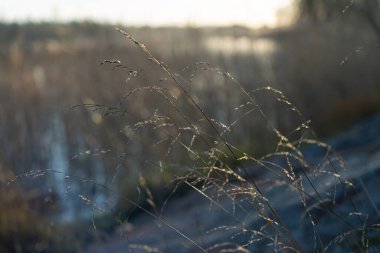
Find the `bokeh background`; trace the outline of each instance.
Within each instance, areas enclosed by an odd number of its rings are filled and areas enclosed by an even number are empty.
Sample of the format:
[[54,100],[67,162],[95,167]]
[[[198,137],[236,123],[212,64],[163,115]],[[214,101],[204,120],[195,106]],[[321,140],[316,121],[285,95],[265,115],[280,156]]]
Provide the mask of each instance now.
[[[380,2],[375,0],[339,1],[296,0],[268,1],[99,1],[2,1],[0,8],[0,252],[73,252],[94,241],[107,237],[130,212],[132,207],[119,196],[136,197],[139,193],[136,187],[142,172],[160,201],[170,192],[173,186],[169,184],[175,171],[163,173],[155,165],[157,161],[168,160],[178,165],[192,163],[187,155],[175,148],[166,156],[168,148],[162,148],[157,144],[161,133],[142,129],[137,139],[131,128],[136,122],[147,120],[157,111],[163,111],[173,120],[180,120],[174,111],[162,107],[162,99],[153,92],[138,92],[121,103],[123,96],[135,88],[151,85],[160,85],[168,89],[176,100],[182,99],[179,90],[172,85],[160,68],[154,65],[140,49],[114,28],[118,26],[146,45],[155,57],[166,64],[171,70],[189,81],[189,90],[210,116],[220,122],[231,122],[236,112],[235,108],[244,102],[233,81],[221,72],[228,71],[248,92],[267,85],[282,91],[302,113],[304,119],[310,119],[312,127],[321,139],[325,139],[380,111],[380,14]],[[266,125],[255,118],[241,120],[230,140],[240,148],[251,151],[259,156],[271,150],[275,142]],[[285,132],[291,131],[296,125],[295,120],[271,94],[263,92],[257,98],[273,125]],[[184,106],[185,113],[192,114],[192,109]],[[91,229],[95,219],[98,229]]]

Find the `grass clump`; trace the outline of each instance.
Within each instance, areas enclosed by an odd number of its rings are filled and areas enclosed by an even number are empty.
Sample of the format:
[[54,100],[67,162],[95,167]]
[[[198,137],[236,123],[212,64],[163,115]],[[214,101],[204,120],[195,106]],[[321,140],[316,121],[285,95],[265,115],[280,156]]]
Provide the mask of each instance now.
[[[368,252],[372,247],[371,243],[378,230],[378,217],[370,217],[358,206],[363,206],[360,200],[354,198],[360,192],[350,177],[343,159],[328,145],[320,141],[311,129],[311,124],[282,92],[269,86],[250,90],[243,86],[229,73],[214,67],[210,63],[200,62],[186,68],[186,77],[175,73],[164,63],[156,58],[146,46],[121,29],[117,29],[142,51],[149,62],[149,69],[159,76],[155,81],[144,76],[146,71],[137,71],[117,60],[104,60],[104,64],[111,64],[114,69],[128,70],[128,84],[135,80],[145,85],[130,88],[116,106],[101,106],[105,114],[116,112],[125,114],[126,125],[122,131],[125,135],[131,148],[137,151],[129,156],[140,161],[136,167],[139,172],[132,178],[139,179],[139,199],[135,201],[120,194],[120,200],[148,214],[162,224],[168,227],[192,245],[193,249],[202,252],[298,252],[310,251],[319,252],[334,252],[339,251]],[[192,233],[178,229],[162,216],[166,203],[158,203],[147,182],[156,178],[173,179],[174,185],[166,195],[170,197],[181,186],[197,193],[227,217],[224,224],[216,224],[207,231],[197,231],[201,234],[206,234],[221,229],[225,234],[213,242],[198,242],[187,235]],[[222,77],[230,83],[233,91],[241,94],[238,100],[232,100],[227,106],[235,108],[229,115],[223,114],[223,108],[214,114],[207,110],[219,91],[216,86],[205,100],[199,99],[203,94],[195,92],[194,81],[200,73]],[[278,126],[268,115],[274,107],[282,108],[282,114],[287,114],[293,123],[291,127]],[[263,137],[249,139],[250,133],[244,133],[251,145],[241,144],[234,134],[240,135],[247,125],[256,125]],[[148,104],[138,117],[131,120],[128,116],[144,102]],[[261,105],[260,100],[264,98],[273,100],[272,106]],[[91,110],[100,110],[94,105],[82,105]],[[257,146],[261,146],[258,152],[253,152]]]
[[[70,170],[71,175],[62,175],[68,184],[66,195],[79,200],[95,214],[91,221],[78,224],[72,229],[62,226],[59,233],[66,236],[45,245],[70,245],[70,238],[76,237],[74,248],[79,249],[87,242],[103,242],[108,237],[99,231],[112,231],[120,223],[120,232],[128,237],[132,230],[129,223],[139,219],[139,213],[144,212],[153,218],[159,226],[167,228],[182,239],[181,243],[145,242],[143,237],[129,243],[130,250],[178,252],[180,245],[192,252],[367,252],[377,247],[379,216],[369,210],[369,201],[359,197],[366,188],[350,175],[351,170],[330,146],[320,141],[311,129],[311,123],[287,97],[283,92],[269,86],[254,89],[247,84],[243,85],[229,73],[206,62],[197,62],[184,68],[180,75],[176,73],[154,55],[148,48],[125,31],[117,29],[142,53],[126,63],[118,59],[104,60],[102,64],[109,65],[113,71],[125,76],[125,93],[110,105],[112,91],[117,86],[110,83],[110,90],[105,91],[106,100],[98,103],[88,97],[79,107],[87,111],[93,127],[103,124],[107,134],[101,136],[105,141],[100,143],[117,143],[117,146],[95,147],[73,156],[73,160],[89,168],[87,174]],[[174,216],[168,199],[194,194],[195,203],[190,203],[199,213],[196,229],[177,226],[175,221],[191,218]],[[114,170],[105,169],[103,176],[109,180],[105,183],[98,181],[96,166],[104,155],[109,158],[104,164],[106,168],[113,162],[118,164]],[[100,192],[107,192],[118,200],[116,204],[102,205],[95,195]],[[83,227],[93,227],[93,231],[80,236]],[[286,124],[278,123],[276,114],[289,120]],[[87,139],[96,146],[97,138],[86,134]],[[16,216],[24,217],[29,209],[19,208],[23,213]],[[120,126],[118,134],[113,131],[115,125]],[[45,238],[45,230],[41,229],[41,238]],[[10,248],[3,251],[10,252],[19,250]],[[106,208],[111,208],[114,212],[108,213]],[[31,245],[39,245],[33,239]],[[10,242],[16,248],[17,242]],[[85,162],[87,157],[94,160]],[[74,138],[70,142],[80,142]],[[30,227],[40,227],[32,223]],[[27,230],[21,234],[31,234]],[[95,217],[100,213],[105,216]]]

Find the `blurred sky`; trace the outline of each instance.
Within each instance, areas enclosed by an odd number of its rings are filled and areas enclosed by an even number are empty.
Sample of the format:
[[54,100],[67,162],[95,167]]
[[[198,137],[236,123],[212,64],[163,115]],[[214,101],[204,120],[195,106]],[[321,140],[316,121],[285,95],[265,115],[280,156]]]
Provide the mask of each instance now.
[[123,0],[22,0],[4,0],[0,2],[0,19],[4,21],[37,21],[56,20],[60,21],[81,20],[86,19],[100,22],[123,23],[127,25],[148,25],[152,26],[169,25],[225,25],[238,24],[256,27],[266,25],[271,26],[276,25],[276,15],[278,10],[291,5],[292,0]]

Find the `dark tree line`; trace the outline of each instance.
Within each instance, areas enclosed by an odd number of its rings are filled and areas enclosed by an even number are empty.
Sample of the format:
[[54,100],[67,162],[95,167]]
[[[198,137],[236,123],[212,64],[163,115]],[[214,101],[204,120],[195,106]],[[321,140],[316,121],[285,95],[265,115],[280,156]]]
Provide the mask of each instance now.
[[364,22],[374,31],[379,41],[380,41],[380,0],[297,0],[297,4],[299,9],[299,16],[300,20],[307,22],[313,22],[330,21],[338,19],[345,19],[349,18]]

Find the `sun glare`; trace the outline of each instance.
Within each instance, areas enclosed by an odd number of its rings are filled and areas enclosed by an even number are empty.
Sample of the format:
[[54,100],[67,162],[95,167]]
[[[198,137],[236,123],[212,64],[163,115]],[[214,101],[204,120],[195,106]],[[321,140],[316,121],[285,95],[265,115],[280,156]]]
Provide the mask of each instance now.
[[197,26],[210,25],[228,25],[235,24],[251,26],[255,27],[260,26],[276,26],[278,10],[291,6],[292,0],[236,0],[232,1],[228,0],[184,0],[180,1],[168,0],[154,1],[150,0],[128,1],[116,0],[111,2],[100,0],[81,0],[83,1],[69,0],[64,1],[56,0],[36,0],[34,1],[24,0],[22,1],[3,1],[0,5],[0,19],[4,21],[14,21],[18,22],[33,21],[47,21],[52,20],[59,21],[84,20],[90,20],[101,22],[123,23],[127,25],[143,25],[156,26],[171,25],[178,26],[193,25]]

